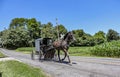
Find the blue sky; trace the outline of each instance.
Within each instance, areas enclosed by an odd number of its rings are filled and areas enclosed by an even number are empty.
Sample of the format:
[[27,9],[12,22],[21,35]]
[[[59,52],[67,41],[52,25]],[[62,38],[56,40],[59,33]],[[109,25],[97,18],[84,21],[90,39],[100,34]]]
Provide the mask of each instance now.
[[37,20],[42,22],[42,24],[44,24],[48,22],[52,22],[55,27],[56,23],[55,25],[56,22],[55,20],[57,17],[59,25],[60,24],[62,24],[68,29],[66,30],[82,29],[87,33],[93,34],[101,30],[107,33],[108,29],[113,29],[120,33],[120,0],[0,0],[0,31],[4,30],[4,28],[8,28],[9,25],[11,20],[14,18],[18,17],[31,18],[36,18]]

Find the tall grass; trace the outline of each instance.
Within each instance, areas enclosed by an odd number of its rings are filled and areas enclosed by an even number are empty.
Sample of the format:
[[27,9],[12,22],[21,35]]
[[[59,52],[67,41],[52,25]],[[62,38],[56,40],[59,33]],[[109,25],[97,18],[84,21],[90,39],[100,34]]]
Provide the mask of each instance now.
[[103,44],[95,46],[91,49],[91,54],[93,55],[100,56],[113,57],[120,57],[120,41],[113,41],[111,42],[103,43]]
[[2,77],[46,77],[46,76],[40,69],[31,67],[26,64],[16,61],[1,61],[0,64],[0,72],[2,72]]

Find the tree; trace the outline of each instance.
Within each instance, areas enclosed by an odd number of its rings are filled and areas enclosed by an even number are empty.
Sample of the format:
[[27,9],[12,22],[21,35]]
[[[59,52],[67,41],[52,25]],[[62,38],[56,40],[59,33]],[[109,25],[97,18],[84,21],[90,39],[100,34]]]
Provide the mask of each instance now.
[[25,18],[16,18],[12,19],[12,20],[10,24],[9,28],[16,28],[22,26],[25,28],[27,23],[27,19]]
[[105,33],[102,31],[97,31],[99,32],[95,33],[94,37],[98,37],[105,38]]
[[42,24],[42,38],[53,38],[54,37],[54,33],[53,24],[50,22],[46,23],[48,24]]
[[85,33],[84,30],[80,29],[76,30],[73,30],[73,34],[74,34],[76,38],[82,37]]
[[113,40],[118,40],[119,38],[119,33],[117,31],[110,29],[109,28],[106,38],[107,36],[107,41],[109,42]]
[[12,19],[12,20],[9,27],[11,29],[16,29],[17,27],[21,27],[21,26],[27,30],[28,30],[30,35],[31,35],[31,38],[35,39],[39,37],[40,37],[40,31],[41,23],[39,22],[34,18],[29,19],[25,18],[16,18]]
[[104,43],[105,39],[105,33],[102,31],[98,31],[97,34],[96,32],[94,36],[93,36],[95,40],[95,43],[98,44]]
[[94,46],[95,45],[94,38],[89,34],[85,33],[82,29],[77,29],[79,30],[73,30],[73,32],[75,36],[76,40],[73,44],[75,46]]
[[58,27],[59,37],[62,37],[59,35],[65,35],[67,33],[67,29],[63,26],[65,25],[60,24],[60,25],[54,27],[54,33],[57,40],[58,36],[57,33],[57,29]]
[[76,39],[76,42],[80,42],[81,39],[82,41],[82,36],[86,33],[81,29],[77,29],[79,30],[73,30],[73,33]]
[[40,31],[41,23],[39,22],[34,18],[30,18],[32,19],[28,19],[27,22],[27,29],[29,32],[31,36],[31,38],[35,39],[40,37],[40,33],[41,29]]

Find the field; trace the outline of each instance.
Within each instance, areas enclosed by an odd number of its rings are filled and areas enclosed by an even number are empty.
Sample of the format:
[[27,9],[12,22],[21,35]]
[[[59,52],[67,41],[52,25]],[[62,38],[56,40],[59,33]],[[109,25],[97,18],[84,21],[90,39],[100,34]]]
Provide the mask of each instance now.
[[9,61],[1,61],[0,64],[0,72],[2,72],[2,77],[47,77],[44,72],[43,73],[40,69],[31,67],[26,64],[16,61],[11,61],[13,60]]
[[69,50],[69,54],[75,56],[90,56],[90,49],[93,47],[70,47]]

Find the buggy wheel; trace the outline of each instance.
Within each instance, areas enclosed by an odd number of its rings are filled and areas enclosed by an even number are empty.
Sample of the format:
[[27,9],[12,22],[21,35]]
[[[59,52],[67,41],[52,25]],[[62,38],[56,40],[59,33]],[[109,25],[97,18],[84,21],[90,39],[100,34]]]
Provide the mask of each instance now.
[[43,56],[41,49],[39,52],[39,60],[43,59],[42,58],[42,54]]
[[31,58],[33,61],[34,59],[34,51],[32,49]]

